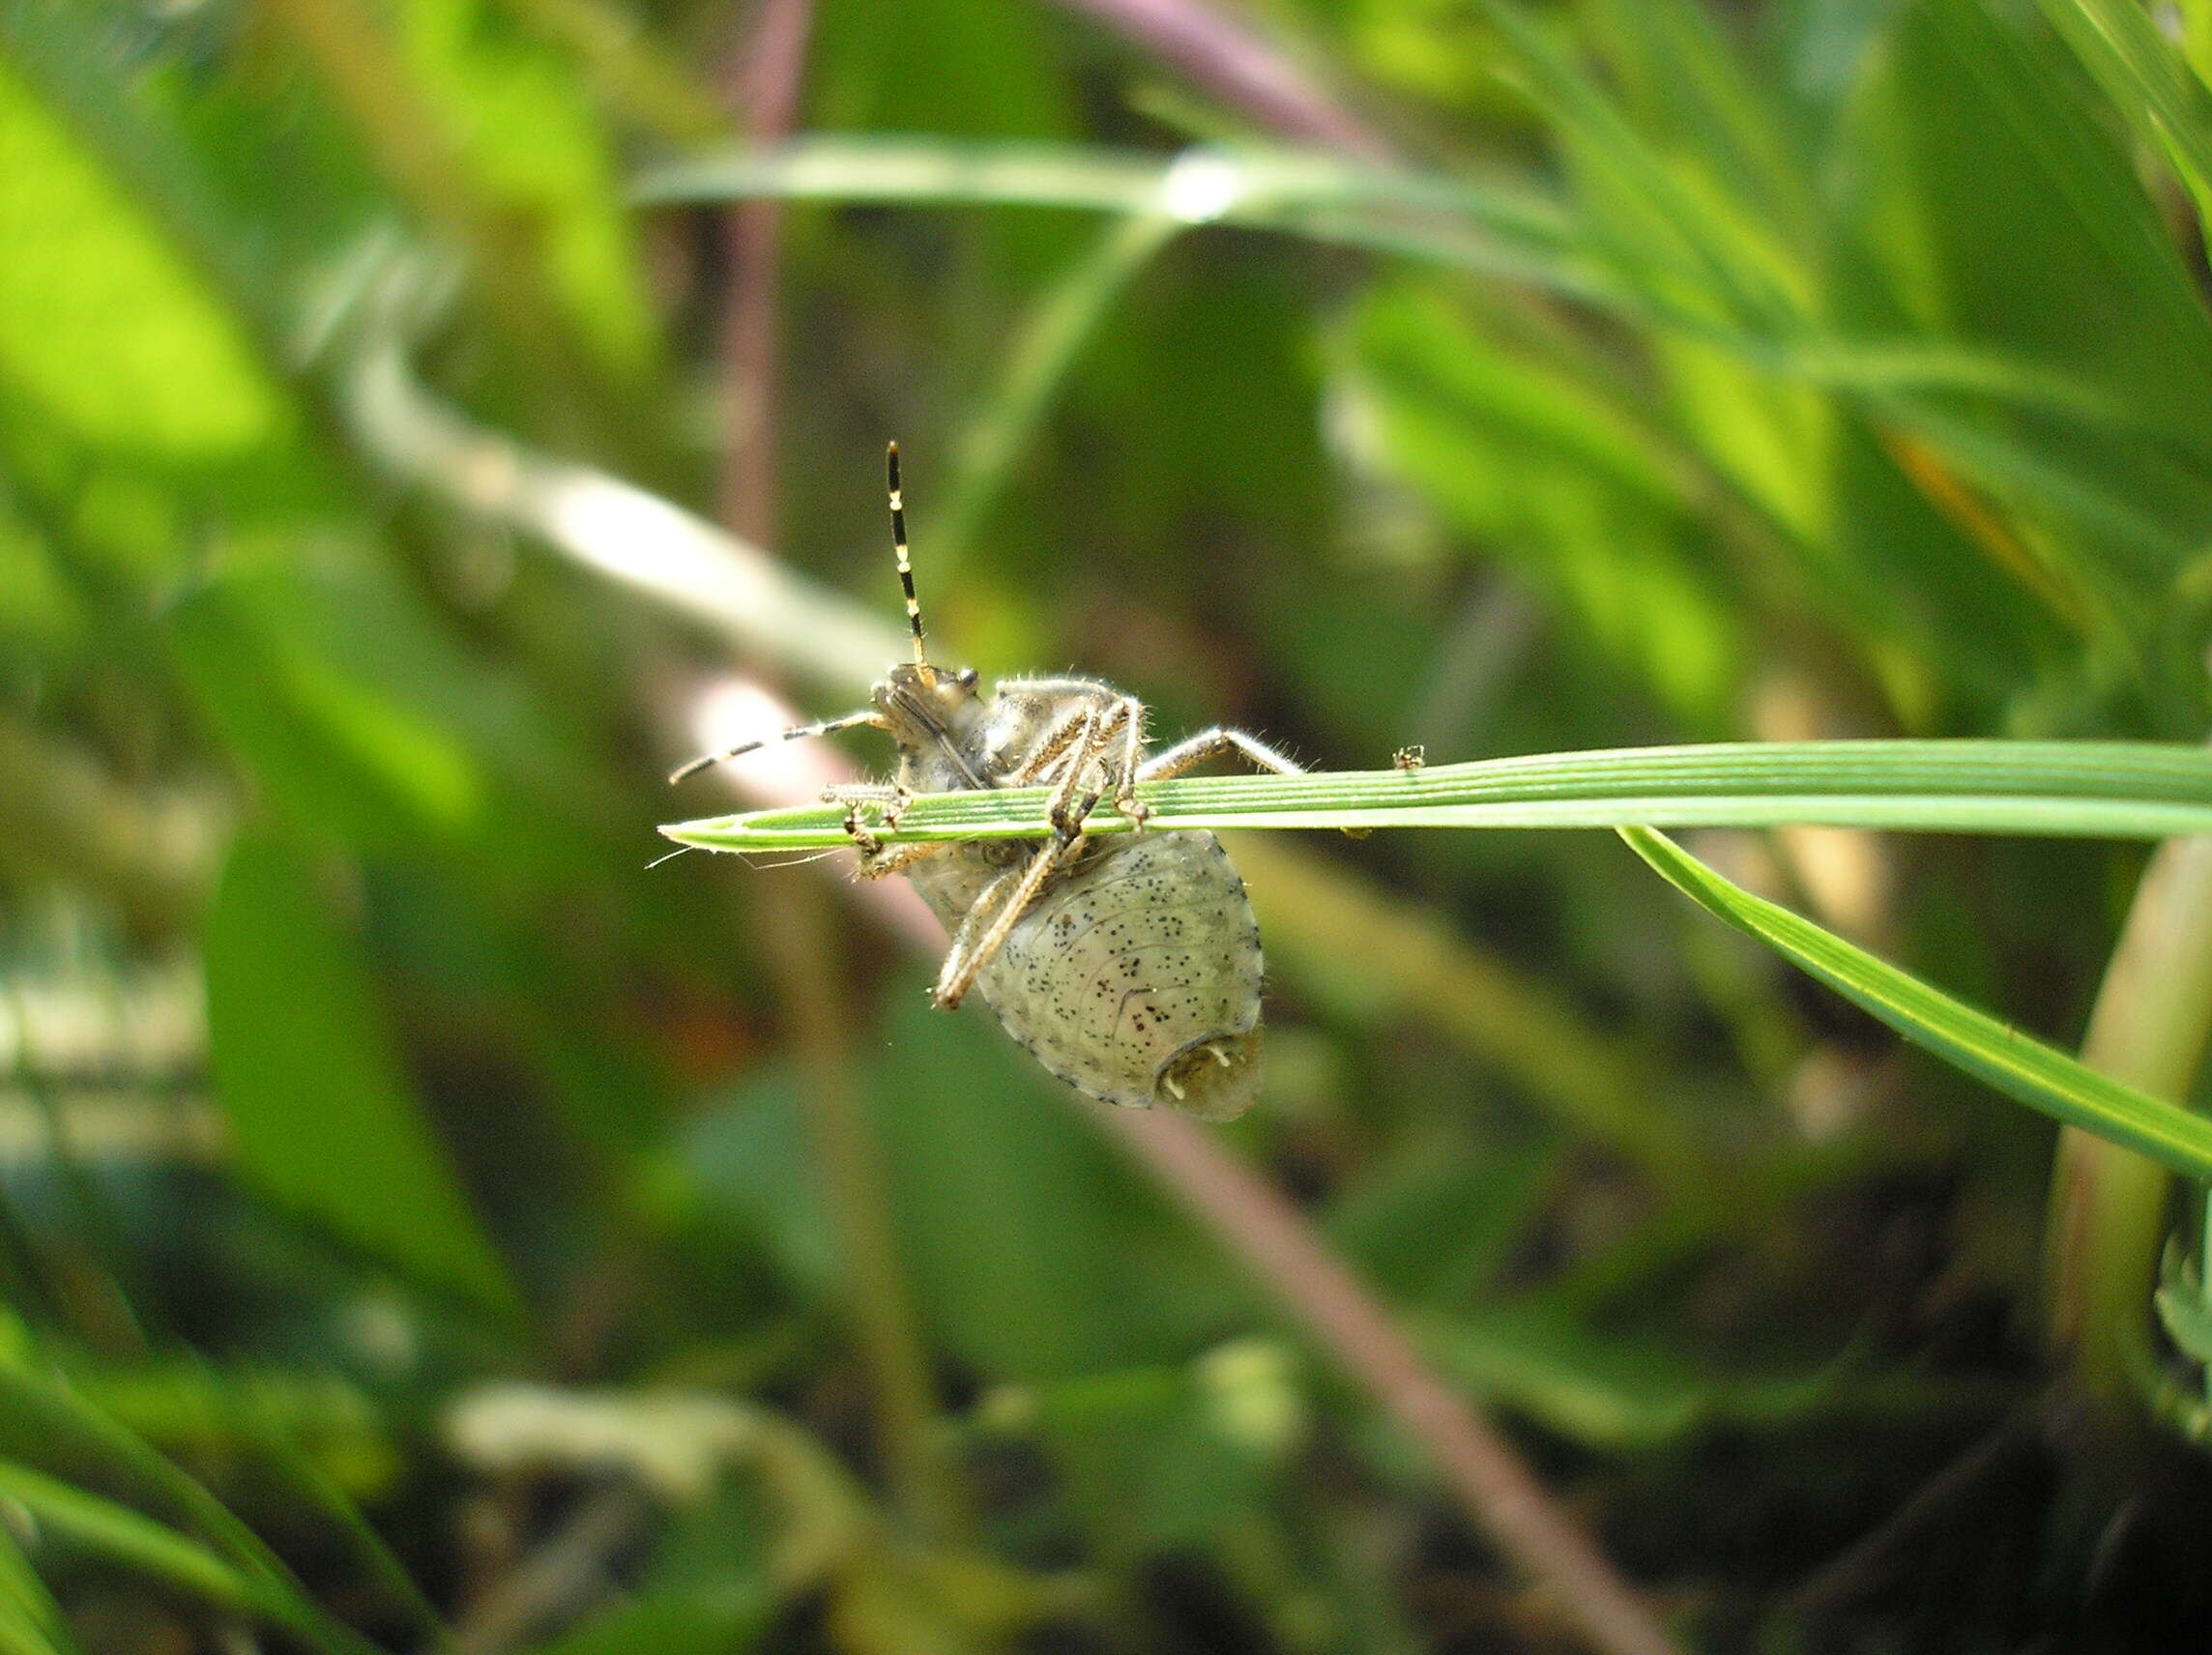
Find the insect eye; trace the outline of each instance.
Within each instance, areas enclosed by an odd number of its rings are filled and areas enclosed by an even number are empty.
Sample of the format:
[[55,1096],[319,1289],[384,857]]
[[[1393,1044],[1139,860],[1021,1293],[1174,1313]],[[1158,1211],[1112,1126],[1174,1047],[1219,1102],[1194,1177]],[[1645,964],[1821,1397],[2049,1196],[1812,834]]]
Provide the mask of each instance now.
[[962,669],[957,673],[955,681],[961,688],[974,689],[979,681],[978,670],[971,666]]

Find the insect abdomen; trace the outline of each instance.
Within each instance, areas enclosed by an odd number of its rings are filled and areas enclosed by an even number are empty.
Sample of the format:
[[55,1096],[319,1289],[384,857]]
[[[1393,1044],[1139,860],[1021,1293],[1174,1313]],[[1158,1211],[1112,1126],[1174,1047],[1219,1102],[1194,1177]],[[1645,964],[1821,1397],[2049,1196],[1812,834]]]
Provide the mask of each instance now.
[[1189,831],[1150,834],[1104,844],[1039,897],[978,981],[1010,1034],[1055,1074],[1091,1095],[1126,1107],[1163,1103],[1210,1120],[1233,1119],[1256,1100],[1261,1071],[1261,952],[1256,924],[1241,882],[1212,833]]

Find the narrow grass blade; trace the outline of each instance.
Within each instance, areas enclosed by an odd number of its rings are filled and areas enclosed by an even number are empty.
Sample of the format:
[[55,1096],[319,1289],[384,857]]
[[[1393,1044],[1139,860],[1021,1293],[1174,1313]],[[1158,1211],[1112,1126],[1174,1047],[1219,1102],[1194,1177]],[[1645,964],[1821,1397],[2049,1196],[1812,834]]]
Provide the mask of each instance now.
[[869,200],[954,206],[1024,206],[1109,212],[1193,225],[1225,223],[1421,256],[1530,280],[1563,291],[1588,293],[1597,282],[1581,227],[1560,204],[1531,190],[1505,184],[1466,182],[1441,174],[1361,165],[1301,151],[1252,146],[1193,148],[1173,156],[1041,143],[963,143],[913,138],[815,136],[772,148],[714,152],[651,168],[635,184],[632,197],[648,206],[767,197],[848,202]]
[[2143,138],[2164,151],[2201,211],[2212,206],[2212,97],[2177,48],[2161,34],[2152,13],[2132,0],[2041,0],[2041,10],[2110,98],[2117,110]]
[[1649,828],[1622,828],[1621,836],[1655,871],[1715,916],[1774,948],[1798,968],[1841,994],[1913,1042],[2030,1108],[2136,1150],[2185,1176],[2212,1181],[2212,1120],[2106,1078],[2073,1059],[1864,951],[1794,913],[1745,892]]
[[58,1605],[5,1524],[0,1524],[0,1655],[82,1655]]
[[[2136,838],[2212,832],[2212,754],[2196,745],[2114,742],[1898,741],[1714,744],[1537,755],[1416,769],[1180,779],[1139,787],[1151,828],[1578,828],[1819,825],[1911,830]],[[880,838],[917,842],[1044,836],[1047,788],[936,794],[917,798]],[[842,807],[825,804],[684,822],[661,829],[680,844],[731,852],[798,850],[847,845]],[[1127,822],[1103,806],[1090,820],[1094,834],[1128,831]]]
[[51,1533],[133,1571],[158,1579],[177,1589],[221,1608],[258,1615],[270,1611],[267,1596],[251,1579],[202,1545],[143,1515],[15,1463],[0,1462],[0,1495],[20,1506]]

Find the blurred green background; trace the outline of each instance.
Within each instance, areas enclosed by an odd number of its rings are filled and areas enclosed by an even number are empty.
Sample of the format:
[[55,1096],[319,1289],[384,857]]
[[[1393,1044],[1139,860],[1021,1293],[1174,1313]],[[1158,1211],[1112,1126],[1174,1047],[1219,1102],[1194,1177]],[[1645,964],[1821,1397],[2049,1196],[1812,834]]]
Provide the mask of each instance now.
[[[1327,769],[1672,740],[1890,735],[2203,739],[2212,612],[2212,339],[2200,210],[2212,172],[2212,5],[2093,0],[0,0],[0,1651],[1415,1651],[1586,1647],[1570,1593],[1526,1583],[1412,1435],[1236,1259],[1235,1178],[1283,1191],[1456,1394],[1486,1409],[1689,1649],[2167,1649],[2212,1611],[2197,1284],[2168,1262],[2169,1350],[2147,1333],[2166,1185],[2097,1186],[2133,1247],[2096,1288],[2125,1326],[2089,1351],[2045,1332],[2085,1270],[2045,1123],[1927,1060],[1678,900],[1607,834],[1266,835],[1235,845],[1269,947],[1269,1087],[1181,1198],[972,1008],[931,1013],[926,943],[841,873],[660,853],[655,824],[734,807],[748,771],[665,789],[672,763],[787,716],[845,711],[899,646],[880,452],[902,440],[917,571],[939,658],[1000,673],[1093,672],[1146,698],[1162,735],[1234,721]],[[2061,1045],[2079,1042],[2145,860],[2141,847],[1795,831],[1693,838],[1730,875]]]

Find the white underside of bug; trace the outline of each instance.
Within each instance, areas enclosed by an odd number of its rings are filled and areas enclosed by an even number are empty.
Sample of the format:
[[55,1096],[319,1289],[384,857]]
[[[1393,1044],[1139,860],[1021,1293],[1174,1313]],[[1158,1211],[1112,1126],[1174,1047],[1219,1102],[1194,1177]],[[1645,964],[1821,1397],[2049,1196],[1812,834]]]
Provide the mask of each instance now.
[[[1242,882],[1210,831],[1147,832],[1135,787],[1231,753],[1286,775],[1300,767],[1247,732],[1217,726],[1155,754],[1147,753],[1143,704],[1106,683],[1083,678],[1004,679],[985,694],[973,668],[948,671],[928,662],[904,528],[896,445],[888,452],[893,538],[916,653],[872,688],[869,708],[692,761],[674,779],[778,741],[865,726],[888,731],[899,749],[894,781],[830,790],[825,799],[845,805],[863,878],[904,873],[953,936],[932,998],[947,1010],[977,987],[1012,1038],[1056,1076],[1088,1095],[1121,1106],[1167,1105],[1209,1121],[1232,1120],[1256,1102],[1263,1069],[1263,963],[1258,930]],[[1050,838],[884,844],[911,798],[926,792],[1050,786]],[[1091,838],[1085,825],[1101,802],[1137,825],[1137,832]]]

